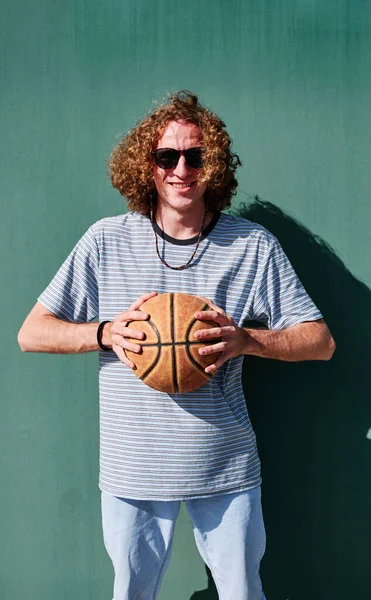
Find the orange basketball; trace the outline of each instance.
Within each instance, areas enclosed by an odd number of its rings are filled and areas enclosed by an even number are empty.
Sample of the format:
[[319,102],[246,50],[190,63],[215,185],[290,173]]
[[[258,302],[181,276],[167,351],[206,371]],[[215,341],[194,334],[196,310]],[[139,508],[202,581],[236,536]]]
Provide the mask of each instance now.
[[207,310],[210,306],[198,297],[183,293],[164,293],[150,299],[143,303],[139,309],[149,314],[149,320],[143,321],[133,321],[128,323],[128,327],[145,332],[145,337],[144,341],[134,340],[142,346],[142,352],[138,354],[125,350],[126,355],[136,366],[134,372],[141,380],[154,389],[172,394],[188,392],[194,390],[208,382],[212,376],[203,371],[206,367],[214,363],[219,354],[215,353],[201,357],[198,350],[205,345],[213,344],[220,340],[215,339],[209,342],[201,341],[194,338],[194,331],[219,326],[213,321],[201,321],[194,318],[194,312]]

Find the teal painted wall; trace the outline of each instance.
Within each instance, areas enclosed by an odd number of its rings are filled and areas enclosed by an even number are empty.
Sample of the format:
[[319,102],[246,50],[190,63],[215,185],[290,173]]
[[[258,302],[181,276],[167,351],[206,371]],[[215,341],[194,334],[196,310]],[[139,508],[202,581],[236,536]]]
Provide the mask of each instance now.
[[[370,454],[369,362],[371,287],[370,246],[371,135],[370,131],[371,7],[365,0],[217,1],[109,0],[4,1],[1,47],[1,185],[2,296],[1,392],[0,598],[6,600],[110,599],[113,574],[101,540],[98,485],[98,432],[97,356],[70,356],[22,355],[15,338],[22,320],[78,238],[94,220],[125,210],[120,194],[113,190],[105,173],[105,162],[119,135],[133,125],[168,90],[189,88],[224,118],[243,163],[236,209],[258,193],[267,203],[255,202],[244,212],[274,230],[335,333],[339,347],[333,362],[321,365],[288,365],[256,360],[247,361],[244,379],[262,456],[268,548],[262,571],[268,600],[346,600],[370,594],[369,544]],[[174,555],[159,600],[189,600],[198,589],[197,600],[216,598],[195,548],[187,516],[182,512],[177,531]],[[286,443],[276,447],[282,432]],[[331,246],[331,251],[314,234]]]

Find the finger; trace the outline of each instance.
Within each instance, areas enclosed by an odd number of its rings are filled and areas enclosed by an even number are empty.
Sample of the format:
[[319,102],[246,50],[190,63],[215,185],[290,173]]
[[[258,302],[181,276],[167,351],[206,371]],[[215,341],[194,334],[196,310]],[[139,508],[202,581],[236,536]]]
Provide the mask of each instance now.
[[229,336],[233,334],[236,329],[232,326],[224,326],[222,327],[214,328],[198,330],[194,331],[194,337],[199,340],[219,338]]
[[146,293],[140,296],[129,308],[129,310],[136,310],[147,300],[159,294],[157,293],[159,292],[149,292],[151,293]]
[[218,368],[224,364],[229,357],[226,353],[223,353],[214,363],[205,369],[205,372],[210,374],[216,372]]
[[122,347],[126,350],[128,350],[134,353],[139,354],[142,352],[142,346],[138,344],[134,344],[129,342],[125,340],[125,344]]
[[213,328],[201,330],[198,330],[194,332],[194,338],[198,340],[202,340],[220,338],[222,337],[222,328],[220,327],[218,328]]
[[130,310],[130,309],[120,314],[118,318],[118,322],[122,324],[123,323],[129,322],[131,321],[146,320],[151,316],[147,313],[139,310]]
[[137,344],[130,342],[126,339],[121,336],[117,335],[113,335],[115,336],[112,336],[112,342],[116,345],[122,348],[138,354],[142,351],[142,346],[139,344]]
[[217,359],[214,363],[205,368],[205,372],[209,374],[212,374],[216,372],[230,357],[227,352],[223,352]]
[[126,338],[142,340],[144,340],[146,336],[144,332],[130,328],[131,327],[122,327],[123,331],[122,335]]
[[124,351],[119,345],[113,343],[112,348],[113,350],[121,361],[122,362],[131,369],[133,370],[136,368],[134,363],[130,360],[127,357]]
[[225,322],[225,314],[221,312],[214,310],[207,310],[205,311],[201,311],[194,313],[194,317],[199,320],[213,320],[217,322],[217,323],[224,322]]
[[212,374],[216,372],[217,368],[215,364],[213,364],[211,365],[206,368],[205,367],[205,372],[208,374]]
[[145,340],[145,333],[139,330],[133,329],[123,323],[120,323],[112,327],[111,332],[111,336],[114,335],[119,335],[123,337],[141,340]]
[[210,308],[219,312],[225,313],[224,312],[220,307],[219,307],[211,300],[208,298],[204,297],[200,295],[196,295],[196,297],[200,298],[202,300],[206,303],[207,303]]
[[219,342],[219,343],[206,346],[203,347],[199,349],[199,354],[203,356],[210,355],[210,354],[224,352],[227,346],[227,342],[223,341]]

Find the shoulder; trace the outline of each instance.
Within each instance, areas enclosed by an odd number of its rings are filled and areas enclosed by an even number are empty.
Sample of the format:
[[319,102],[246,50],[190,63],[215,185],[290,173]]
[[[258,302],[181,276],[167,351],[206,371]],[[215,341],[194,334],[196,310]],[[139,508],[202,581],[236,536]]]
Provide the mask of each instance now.
[[230,214],[221,213],[218,223],[217,232],[223,238],[232,242],[235,240],[248,241],[249,243],[268,248],[278,243],[278,242],[274,235],[263,226],[247,219]]
[[141,232],[145,229],[150,226],[150,222],[148,218],[137,213],[129,212],[116,216],[103,218],[91,225],[88,231],[97,239],[104,238],[108,236],[117,236],[121,237],[130,232],[134,233]]
[[122,229],[138,225],[143,225],[144,221],[149,219],[137,213],[128,212],[128,213],[123,214],[115,216],[102,218],[91,225],[89,229],[94,233],[114,231],[118,231],[122,232]]

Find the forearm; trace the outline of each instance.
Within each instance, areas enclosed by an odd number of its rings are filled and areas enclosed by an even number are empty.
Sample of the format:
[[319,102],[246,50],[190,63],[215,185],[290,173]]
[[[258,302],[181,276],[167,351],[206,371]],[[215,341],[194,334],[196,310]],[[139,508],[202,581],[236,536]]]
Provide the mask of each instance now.
[[[70,354],[90,352],[99,350],[97,335],[99,322],[77,324],[62,320],[46,308],[38,301],[25,320],[18,334],[18,344],[24,352],[39,352],[65,354]],[[157,292],[145,293],[139,298],[125,311],[116,315],[114,321],[105,323],[101,332],[101,342],[107,349],[112,349],[127,366],[134,368],[133,363],[127,359],[124,349],[134,352],[140,352],[139,342],[143,337],[143,333],[128,328],[126,323],[137,320],[146,320],[150,315],[139,310],[140,306],[147,300],[155,296]]]
[[311,360],[329,360],[332,356],[335,349],[335,343],[325,323],[322,320],[313,322],[303,323],[286,329],[273,331],[264,329],[257,329],[243,328],[246,333],[244,353],[261,357],[293,362]]
[[[97,342],[97,335],[98,323],[87,323],[79,324],[67,322],[59,319],[51,315],[42,315],[35,318],[27,318],[18,335],[18,341],[21,348],[24,352],[40,352],[64,354],[71,354],[95,351],[99,350],[99,346]],[[111,343],[110,338],[110,324],[104,326],[102,340],[103,344],[110,347]]]

